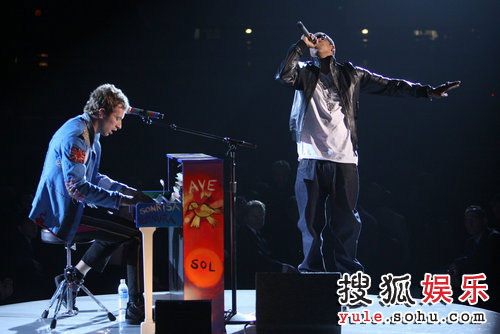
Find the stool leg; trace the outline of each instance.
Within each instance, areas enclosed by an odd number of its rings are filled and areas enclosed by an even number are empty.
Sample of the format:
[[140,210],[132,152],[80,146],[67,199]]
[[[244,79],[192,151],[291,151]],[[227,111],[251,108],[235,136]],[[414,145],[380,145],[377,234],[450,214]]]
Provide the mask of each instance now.
[[[71,264],[71,250],[76,249],[74,244],[65,244],[66,252],[66,260],[65,276],[64,280],[60,282],[56,290],[51,299],[47,308],[42,312],[41,318],[48,318],[50,308],[51,308],[56,300],[57,301],[52,319],[50,326],[51,329],[55,329],[57,322],[57,317],[63,303],[63,298],[65,297],[66,307],[67,311],[62,315],[67,316],[75,316],[78,312],[74,308],[73,295],[72,291],[74,290],[78,291],[80,285],[73,279],[75,278],[71,275],[73,268]],[[66,294],[64,297],[64,291]]]
[[76,285],[73,283],[69,283],[68,286],[68,292],[66,296],[66,300],[67,310],[69,312],[73,311],[73,300],[72,296],[73,294],[73,290],[75,289],[74,285]]
[[67,283],[66,294],[65,307],[66,305],[66,312],[62,315],[69,316],[73,316],[78,314],[78,309],[75,308],[74,305],[73,295],[77,295],[81,283],[76,280],[76,276],[75,272],[78,270],[72,266],[71,254],[71,250],[76,250],[76,244],[66,244],[65,249],[66,247],[66,259],[67,261],[64,276],[65,274],[65,279]]
[[108,319],[111,321],[115,321],[116,319],[116,318],[100,301],[83,285],[82,284],[81,288],[83,291],[97,303],[99,307],[106,312],[107,312]]
[[49,313],[50,308],[51,308],[54,303],[62,293],[64,284],[65,281],[61,281],[61,282],[51,298],[51,299],[48,306],[43,312],[41,316],[41,318],[47,318]]
[[79,283],[72,282],[71,277],[70,280],[66,282],[67,286],[66,293],[66,312],[63,313],[63,315],[68,316],[73,316],[78,314],[78,309],[74,308],[73,291],[74,290],[78,291],[79,287]]
[[[50,326],[51,329],[55,329],[57,322],[57,316],[60,310],[62,303],[62,294],[60,294],[58,298],[58,302],[57,302],[54,314]],[[63,288],[64,290],[67,286],[67,282],[65,281],[62,282],[63,286]]]

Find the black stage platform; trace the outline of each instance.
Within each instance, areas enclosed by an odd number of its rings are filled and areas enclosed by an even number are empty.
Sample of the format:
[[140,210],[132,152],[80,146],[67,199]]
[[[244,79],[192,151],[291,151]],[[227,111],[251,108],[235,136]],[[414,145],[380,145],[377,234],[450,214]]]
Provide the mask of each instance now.
[[[108,321],[106,314],[97,310],[96,304],[91,301],[89,297],[81,296],[77,301],[80,312],[77,316],[58,320],[57,329],[50,331],[49,327],[50,320],[43,320],[39,319],[41,313],[48,301],[44,300],[0,306],[0,333],[4,334],[11,333],[23,334],[28,333],[55,333],[88,334],[92,333],[101,334],[140,334],[140,326],[132,326]],[[500,314],[495,312],[473,307],[456,304],[444,305],[440,304],[429,306],[420,305],[417,299],[417,305],[411,308],[404,306],[383,307],[376,303],[371,306],[353,309],[347,312],[361,312],[368,310],[372,315],[379,310],[386,318],[395,312],[414,312],[418,309],[424,312],[437,312],[441,318],[453,312],[463,313],[484,312],[486,320],[484,324],[354,324],[348,324],[342,327],[342,334],[369,333],[385,334],[416,333],[422,334],[431,333],[476,334],[500,334]],[[242,313],[251,314],[255,312],[255,290],[239,290],[238,295],[238,311]],[[117,295],[100,295],[99,300],[115,314],[117,314]],[[244,325],[226,325],[226,333],[244,333]],[[231,291],[225,291],[225,301],[226,309],[230,307],[231,299]],[[247,326],[247,333],[255,333],[255,327]],[[370,296],[375,300],[377,296]]]

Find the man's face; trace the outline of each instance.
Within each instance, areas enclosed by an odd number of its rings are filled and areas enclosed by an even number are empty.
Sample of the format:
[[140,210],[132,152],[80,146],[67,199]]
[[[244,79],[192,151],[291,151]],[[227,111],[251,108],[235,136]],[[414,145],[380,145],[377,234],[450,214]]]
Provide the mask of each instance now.
[[317,50],[318,48],[318,53],[335,55],[335,46],[331,44],[327,37],[324,33],[316,33],[315,35],[317,40],[316,45]]
[[122,127],[122,121],[125,115],[126,111],[123,104],[119,104],[113,108],[112,113],[107,116],[101,111],[100,117],[99,128],[99,133],[103,136],[108,136]]
[[486,224],[484,223],[483,219],[477,216],[476,214],[472,213],[466,213],[464,217],[464,221],[466,230],[467,230],[467,233],[473,236],[480,234],[483,230]]
[[248,210],[247,214],[246,219],[247,224],[254,228],[254,229],[259,230],[263,228],[264,224],[264,213],[261,207],[250,207]]

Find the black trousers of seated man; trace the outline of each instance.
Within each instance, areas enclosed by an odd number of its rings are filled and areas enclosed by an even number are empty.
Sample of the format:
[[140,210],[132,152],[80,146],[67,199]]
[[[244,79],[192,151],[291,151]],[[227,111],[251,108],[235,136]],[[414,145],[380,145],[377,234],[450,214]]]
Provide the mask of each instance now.
[[302,159],[299,163],[295,186],[296,199],[299,211],[299,218],[298,227],[302,234],[304,259],[297,269],[302,272],[337,272],[353,274],[357,271],[364,271],[363,267],[356,258],[357,252],[357,244],[361,229],[361,220],[356,210],[359,188],[358,170],[356,164],[341,163],[312,159]]
[[127,283],[129,290],[130,301],[138,301],[142,295],[142,283],[141,279],[142,257],[139,253],[141,250],[141,233],[136,227],[134,222],[124,218],[116,214],[111,214],[103,209],[94,209],[86,207],[81,219],[80,226],[96,229],[96,231],[88,231],[84,232],[85,236],[95,240],[82,257],[82,261],[89,265],[92,269],[102,273],[112,255],[120,246],[124,245],[124,256],[126,260],[127,270]]

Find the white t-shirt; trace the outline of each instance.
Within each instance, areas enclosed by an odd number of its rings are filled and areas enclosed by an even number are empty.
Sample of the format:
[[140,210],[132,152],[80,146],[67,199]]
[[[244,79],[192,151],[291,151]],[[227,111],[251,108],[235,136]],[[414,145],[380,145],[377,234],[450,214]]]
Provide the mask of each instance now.
[[340,99],[337,91],[334,85],[332,75],[328,74],[320,73],[320,77],[309,105],[304,118],[300,141],[297,143],[298,155],[299,160],[308,159],[326,160],[343,163],[351,163],[358,164],[358,158],[357,154],[353,149],[350,132],[345,124],[346,120],[341,108]]

